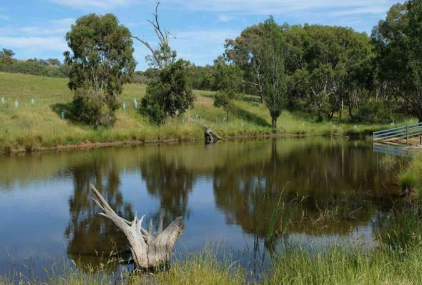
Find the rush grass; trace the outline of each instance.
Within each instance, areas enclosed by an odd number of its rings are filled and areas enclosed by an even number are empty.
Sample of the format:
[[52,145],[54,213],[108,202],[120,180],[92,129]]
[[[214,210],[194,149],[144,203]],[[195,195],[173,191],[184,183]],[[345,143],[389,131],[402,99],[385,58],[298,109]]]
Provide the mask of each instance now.
[[402,167],[402,169],[398,175],[398,179],[400,187],[402,191],[409,191],[413,194],[418,198],[422,198],[422,153],[419,153],[413,157],[406,167]]
[[[66,119],[62,121],[60,114],[72,100],[72,95],[67,86],[67,79],[52,78],[19,74],[0,73],[0,98],[5,97],[5,104],[0,103],[0,152],[8,152],[14,150],[29,151],[66,145],[76,145],[84,143],[125,142],[131,141],[139,142],[173,140],[177,141],[190,140],[199,140],[204,137],[199,123],[207,125],[214,129],[223,136],[252,136],[273,134],[270,124],[270,118],[266,107],[250,98],[236,101],[234,111],[226,122],[224,111],[213,106],[214,92],[195,91],[196,99],[194,109],[190,110],[182,117],[167,120],[163,126],[157,126],[150,123],[148,119],[142,116],[135,110],[133,100],[140,100],[145,94],[147,86],[136,84],[125,85],[123,93],[120,98],[121,102],[126,104],[126,111],[121,108],[117,111],[117,122],[113,128],[95,130],[90,127],[75,123]],[[345,123],[317,122],[305,116],[284,111],[278,121],[278,128],[274,133],[288,135],[326,135],[369,134],[374,130],[381,129],[388,126],[382,125],[357,125]],[[18,108],[14,105],[18,101]],[[34,98],[34,104],[30,103]]]

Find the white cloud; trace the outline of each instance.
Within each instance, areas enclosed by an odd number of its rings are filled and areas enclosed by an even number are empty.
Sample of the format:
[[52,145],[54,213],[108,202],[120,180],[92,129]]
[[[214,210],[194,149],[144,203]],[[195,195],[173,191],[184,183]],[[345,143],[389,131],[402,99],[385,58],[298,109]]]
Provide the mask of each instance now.
[[90,9],[94,8],[101,9],[107,9],[107,10],[123,6],[127,6],[136,2],[135,0],[47,0],[50,2],[71,7],[71,8],[84,9]]
[[217,43],[219,44],[224,43],[224,39],[231,38],[239,34],[239,31],[233,30],[224,29],[222,30],[197,30],[189,31],[175,32],[176,40],[175,38],[174,42],[184,42],[199,45],[204,45],[204,43]]
[[[337,11],[339,16],[359,13],[368,14],[366,13],[379,14],[385,13],[398,0],[356,0],[352,1],[348,0],[256,0],[161,0],[163,3],[162,8],[170,6],[183,7],[191,10],[200,11],[207,11],[219,13],[232,13],[262,15],[277,15],[299,11],[308,11],[312,12],[316,10],[323,9],[331,11]],[[120,7],[125,7],[137,4],[146,5],[154,5],[155,1],[151,0],[44,0],[54,3],[67,6],[78,9],[90,9],[111,10]],[[226,21],[231,20],[231,16],[222,15],[218,17],[218,21]]]
[[22,27],[14,26],[0,27],[0,36],[37,36],[35,37],[46,36],[59,35],[64,36],[70,29],[71,24],[75,23],[75,19],[71,18],[64,18],[62,19],[51,20],[40,25],[36,26],[20,26]]
[[227,15],[219,15],[217,18],[218,21],[221,22],[228,22],[234,19],[232,18],[234,17]]
[[176,39],[172,40],[171,44],[178,52],[178,56],[194,62],[198,64],[203,64],[210,63],[210,59],[214,59],[224,52],[224,44],[226,39],[235,37],[241,32],[236,30],[223,29],[221,30],[196,30],[180,32],[175,32]]
[[62,52],[68,49],[66,42],[63,37],[20,37],[0,36],[0,46],[4,46],[10,48],[30,48],[28,49],[37,48],[47,50],[56,51],[60,51]]
[[70,30],[68,29],[70,28],[50,27],[52,28],[46,27],[32,26],[29,26],[25,27],[18,27],[0,28],[0,35],[7,36],[19,35],[32,36],[58,35],[60,34],[64,37],[65,33]]
[[289,13],[296,11],[314,11],[320,9],[326,9],[332,11],[339,11],[337,10],[346,11],[356,9],[363,13],[372,13],[375,11],[378,13],[385,13],[397,0],[356,0],[352,1],[348,0],[325,0],[321,1],[313,0],[211,0],[162,0],[169,4],[175,4],[183,6],[189,9],[196,10],[219,12],[226,12],[241,13],[261,15],[275,15]]
[[9,17],[5,15],[1,14],[0,15],[0,20],[9,20]]
[[332,16],[346,16],[368,14],[375,14],[377,15],[382,14],[387,12],[389,7],[381,6],[374,6],[370,8],[365,7],[361,7],[350,9],[342,10],[334,12],[331,13]]
[[0,27],[0,46],[4,46],[10,48],[31,50],[33,51],[37,49],[42,50],[63,52],[68,49],[65,39],[65,33],[70,30],[70,25],[76,21],[72,18],[63,18],[61,19],[56,19],[45,22],[38,26],[12,26]]

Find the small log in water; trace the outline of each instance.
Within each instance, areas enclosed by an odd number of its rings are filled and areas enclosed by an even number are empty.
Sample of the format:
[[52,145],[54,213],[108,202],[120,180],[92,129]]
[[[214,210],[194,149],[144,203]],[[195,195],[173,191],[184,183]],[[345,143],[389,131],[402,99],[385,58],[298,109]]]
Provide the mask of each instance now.
[[175,243],[184,230],[183,217],[178,217],[164,230],[160,230],[157,232],[153,232],[153,224],[151,219],[148,230],[144,229],[142,226],[144,216],[137,220],[136,214],[132,222],[126,220],[117,215],[104,198],[95,187],[91,185],[91,190],[95,196],[92,199],[103,212],[99,214],[108,218],[125,234],[129,242],[133,259],[138,269],[144,270],[148,270],[161,267],[168,263]]

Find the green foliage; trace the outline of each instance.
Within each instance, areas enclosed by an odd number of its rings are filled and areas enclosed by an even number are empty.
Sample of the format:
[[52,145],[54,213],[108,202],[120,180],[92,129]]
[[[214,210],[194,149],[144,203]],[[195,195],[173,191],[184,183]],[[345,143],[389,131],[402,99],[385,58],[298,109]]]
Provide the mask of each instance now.
[[411,0],[402,4],[397,4],[391,7],[385,20],[380,21],[373,31],[372,36],[373,41],[377,49],[378,76],[381,83],[388,83],[388,89],[389,93],[396,97],[407,113],[417,116],[420,121],[422,121],[422,102],[420,99],[422,95],[422,59],[420,55],[422,48],[422,41],[420,40],[422,36],[422,0]]
[[234,108],[233,101],[236,97],[242,84],[242,78],[243,74],[241,69],[239,67],[232,65],[228,65],[224,63],[217,63],[215,66],[215,88],[218,92],[215,97],[214,106],[218,108],[221,107],[226,111],[228,121],[228,114],[233,111]]
[[115,112],[119,105],[115,96],[111,96],[107,94],[92,90],[88,89],[77,89],[74,93],[74,97],[72,107],[72,113],[73,119],[87,124],[92,125],[96,128],[100,126],[106,126],[108,127],[113,125],[115,121]]
[[422,193],[422,155],[418,154],[413,158],[408,166],[401,170],[398,176],[398,180],[400,187],[403,192],[412,192],[418,194],[420,197]]
[[161,69],[168,66],[176,61],[177,53],[176,51],[171,49],[169,45],[168,40],[161,42],[158,49],[154,50],[152,55],[147,55],[145,58],[148,63],[149,67],[155,69]]
[[262,63],[260,69],[263,76],[263,93],[264,101],[270,113],[272,120],[272,127],[276,129],[276,124],[277,120],[280,115],[282,110],[286,103],[287,93],[287,77],[285,73],[285,63],[284,58],[280,53],[284,46],[284,43],[280,27],[275,22],[271,16],[269,19],[265,21],[263,29],[262,44]]
[[188,109],[193,107],[194,96],[193,95],[188,75],[189,63],[181,59],[160,70],[159,78],[153,81],[148,85],[146,95],[142,100],[142,106],[141,111],[149,116],[152,121],[158,124],[164,123],[165,118],[180,115],[186,112]]
[[285,29],[286,47],[285,52],[290,55],[286,58],[287,71],[291,76],[289,87],[291,97],[290,100],[299,99],[304,101],[304,107],[320,120],[324,118],[332,118],[335,112],[341,112],[343,104],[349,108],[349,115],[353,118],[355,109],[359,109],[368,94],[365,90],[371,81],[371,62],[373,55],[369,37],[365,34],[355,32],[349,28],[312,25],[305,25],[304,27],[298,26],[289,27]]
[[198,90],[215,90],[215,67],[213,66],[208,65],[204,66],[198,66],[193,65],[189,68],[190,74],[190,76],[192,84],[192,88]]
[[13,58],[15,54],[12,50],[4,48],[0,51],[0,59],[9,58]]
[[[107,14],[103,16],[99,16],[95,14],[90,15],[79,18],[66,35],[67,42],[73,53],[65,52],[66,64],[70,67],[68,87],[75,92],[74,105],[75,117],[82,122],[96,126],[105,125],[110,125],[114,120],[113,114],[117,107],[117,96],[122,93],[123,84],[129,82],[132,73],[136,64],[132,54],[134,50],[132,46],[131,33],[127,28],[119,24],[117,18],[111,14]],[[89,111],[87,114],[82,113]]]
[[242,31],[240,35],[235,39],[227,39],[225,46],[225,56],[228,60],[241,68],[244,73],[244,79],[246,83],[246,93],[255,94],[259,95],[261,99],[261,103],[263,103],[263,99],[262,88],[263,80],[260,67],[262,63],[262,45],[261,40],[263,32],[263,23],[255,26],[249,27]]
[[14,61],[13,57],[15,54],[12,50],[4,48],[0,51],[0,64],[5,65],[7,65],[13,63],[15,60]]
[[68,73],[69,69],[67,66],[61,65],[57,66],[45,65],[37,61],[31,60],[24,61],[18,60],[14,60],[9,62],[0,60],[0,71],[3,72],[14,73],[18,73],[42,76],[61,78],[68,77]]
[[394,107],[386,102],[372,100],[362,104],[357,112],[354,116],[355,121],[372,123],[379,122],[386,123],[391,122],[391,119],[394,118]]
[[11,50],[7,49],[3,49],[0,53],[0,72],[17,73],[36,75],[42,76],[55,77],[68,77],[68,67],[63,65],[60,61],[61,60],[50,58],[46,60],[40,59],[18,60],[13,58],[16,54]]
[[[337,111],[342,116],[343,106],[348,107],[350,118],[355,118],[361,107],[373,93],[374,85],[374,70],[372,62],[374,54],[369,37],[363,33],[358,33],[348,28],[323,26],[318,25],[290,26],[286,24],[279,26],[273,21],[273,25],[280,31],[269,36],[265,28],[268,24],[260,24],[246,29],[234,40],[226,40],[225,56],[244,71],[244,79],[248,84],[247,91],[261,96],[261,102],[265,101],[264,87],[266,78],[264,72],[265,62],[273,63],[280,60],[280,66],[284,65],[284,70],[274,74],[284,73],[283,77],[282,90],[288,94],[285,101],[287,106],[305,110],[320,120],[327,118],[331,119]],[[272,56],[272,60],[265,60],[268,55],[269,41],[280,42],[279,46]]]

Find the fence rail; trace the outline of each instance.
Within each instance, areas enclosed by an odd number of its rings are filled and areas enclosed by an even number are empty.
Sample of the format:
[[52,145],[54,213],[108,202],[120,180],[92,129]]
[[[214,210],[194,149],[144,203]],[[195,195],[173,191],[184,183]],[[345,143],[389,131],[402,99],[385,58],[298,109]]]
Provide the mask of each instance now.
[[421,123],[394,128],[386,130],[379,131],[373,133],[373,141],[376,142],[380,142],[385,141],[383,142],[393,141],[406,140],[407,143],[409,139],[413,137],[421,136],[422,134],[422,121]]

